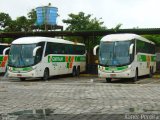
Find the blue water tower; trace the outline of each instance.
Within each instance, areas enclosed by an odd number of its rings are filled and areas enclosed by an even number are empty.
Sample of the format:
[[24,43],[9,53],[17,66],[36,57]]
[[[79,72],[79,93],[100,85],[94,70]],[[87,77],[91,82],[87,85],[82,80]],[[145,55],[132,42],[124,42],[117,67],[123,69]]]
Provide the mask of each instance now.
[[38,26],[43,25],[56,25],[57,24],[56,20],[57,21],[58,12],[58,8],[56,7],[44,6],[42,7],[37,7],[36,10],[37,18],[36,25],[40,25]]

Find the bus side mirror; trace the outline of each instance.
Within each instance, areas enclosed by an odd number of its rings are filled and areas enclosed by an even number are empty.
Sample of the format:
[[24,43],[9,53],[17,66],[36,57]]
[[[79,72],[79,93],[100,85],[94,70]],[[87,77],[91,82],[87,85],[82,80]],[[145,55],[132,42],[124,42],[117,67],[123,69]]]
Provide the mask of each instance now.
[[96,55],[97,54],[97,50],[99,47],[99,45],[96,45],[93,50],[93,55]]
[[6,55],[7,50],[9,50],[11,48],[9,47],[5,48],[3,51],[3,55]]
[[133,52],[133,50],[134,44],[131,44],[129,48],[129,54],[132,54]]
[[33,57],[37,55],[36,54],[37,50],[41,48],[41,46],[37,46],[37,47],[33,49]]

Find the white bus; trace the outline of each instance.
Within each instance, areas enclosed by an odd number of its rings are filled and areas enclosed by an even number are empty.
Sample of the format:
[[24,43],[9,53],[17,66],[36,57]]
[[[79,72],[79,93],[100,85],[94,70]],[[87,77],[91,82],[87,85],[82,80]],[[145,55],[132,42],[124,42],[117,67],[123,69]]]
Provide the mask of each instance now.
[[149,74],[150,78],[156,70],[156,61],[155,48],[155,44],[152,42],[138,35],[134,34],[129,34],[125,33],[127,34],[115,34],[107,35],[102,38],[100,42],[100,45],[95,46],[94,51],[93,51],[95,56],[96,55],[96,51],[99,46],[99,58],[98,73],[99,77],[105,77],[107,82],[111,82],[112,77],[113,78],[133,78],[134,81],[136,81],[139,75],[140,76]]
[[0,73],[5,73],[6,71],[8,59],[8,56],[10,44],[6,43],[0,43]]
[[86,65],[86,56],[85,45],[81,43],[77,43],[61,39],[45,37],[25,37],[17,39],[16,40],[12,42],[9,55],[8,66],[8,76],[11,77],[16,77],[22,79],[20,80],[25,80],[26,78],[35,77],[39,77],[45,80],[47,80],[50,76],[66,74],[72,73],[74,77],[75,76],[78,76],[81,72],[85,71]]

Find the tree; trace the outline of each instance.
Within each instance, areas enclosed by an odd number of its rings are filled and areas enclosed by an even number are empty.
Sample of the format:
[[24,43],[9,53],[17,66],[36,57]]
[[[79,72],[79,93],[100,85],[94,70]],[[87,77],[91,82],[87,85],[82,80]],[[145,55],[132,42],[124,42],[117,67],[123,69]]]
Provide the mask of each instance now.
[[17,19],[16,20],[12,20],[9,25],[8,28],[7,28],[3,31],[8,32],[22,32],[26,31],[27,32],[29,28],[29,24],[28,19],[24,16],[20,16],[22,17],[17,17]]
[[15,31],[24,31],[22,32],[27,31],[28,31],[29,25],[30,27],[28,20],[25,16],[20,16],[22,17],[18,17],[15,22],[16,22],[16,27]]
[[36,14],[36,10],[34,9],[33,9],[27,14],[28,18],[28,21],[30,25],[32,25],[36,23],[37,18]]
[[96,18],[91,19],[91,15],[90,14],[86,15],[84,14],[86,13],[80,12],[78,14],[74,14],[72,13],[68,15],[70,18],[65,20],[64,18],[63,23],[67,24],[69,26],[65,29],[68,30],[73,31],[88,30],[102,30],[106,29],[103,25],[102,27],[103,23],[104,22],[99,21],[101,20]]
[[120,29],[120,27],[124,24],[118,23],[120,24],[116,25],[115,29],[114,27],[113,29],[116,31]]
[[[102,23],[101,19],[94,18],[90,18],[93,16],[91,14],[85,15],[85,13],[81,12],[77,13],[79,14],[72,14],[74,13],[69,14],[69,18],[65,20],[64,18],[63,23],[67,24],[68,25],[66,29],[66,30],[73,31],[79,31],[96,30],[104,30],[107,28],[103,26],[103,21]],[[93,47],[98,44],[99,44],[99,42],[101,38],[102,37],[97,36],[93,36],[95,35],[91,36],[87,38],[85,38],[85,40],[89,40],[88,41],[86,45],[88,56],[88,62],[93,63],[94,61],[92,54]],[[84,38],[80,37],[68,37],[65,39],[71,40],[77,42],[82,42],[84,41]]]
[[4,13],[0,13],[0,29],[3,30],[10,26],[10,25],[12,21],[11,16],[10,18],[9,14]]
[[153,41],[156,45],[156,46],[160,46],[160,35],[142,35],[149,40]]
[[[104,30],[107,28],[103,26],[102,27],[103,23],[103,22],[99,20],[101,19],[93,18],[94,19],[90,18],[93,16],[91,14],[85,15],[85,13],[84,12],[80,12],[77,14],[72,14],[74,13],[69,14],[69,18],[68,19],[64,19],[63,22],[64,23],[68,25],[68,28],[67,26],[66,30],[71,31],[80,31],[84,30],[82,31],[87,30]],[[69,37],[69,39],[73,41],[76,40],[76,42],[83,42],[81,41],[85,38],[77,37]],[[99,37],[98,37],[93,36],[89,38],[88,37],[89,41],[94,40],[99,42]],[[93,46],[98,43],[96,42],[92,42],[91,46]]]
[[[73,31],[77,31],[92,30],[105,30],[106,28],[107,27],[103,26],[103,21],[102,23],[101,18],[99,19],[95,18],[91,18],[92,16],[91,14],[85,15],[85,13],[84,12],[80,12],[77,14],[72,14],[74,13],[69,14],[69,18],[68,19],[64,19],[63,22],[64,23],[68,25],[68,28],[67,26],[66,30]],[[100,43],[99,42],[99,41],[101,37],[95,36],[94,35],[86,39],[90,40],[89,41],[89,46],[87,46],[88,51],[89,50],[93,49],[94,46]],[[78,42],[83,42],[84,38],[80,37],[67,37],[67,39]]]

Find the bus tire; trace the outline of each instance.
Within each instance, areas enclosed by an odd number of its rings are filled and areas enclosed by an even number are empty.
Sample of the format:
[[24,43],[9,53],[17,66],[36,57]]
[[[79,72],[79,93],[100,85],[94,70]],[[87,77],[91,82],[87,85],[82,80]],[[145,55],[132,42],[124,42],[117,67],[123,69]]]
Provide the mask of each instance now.
[[72,76],[75,77],[77,73],[76,68],[74,65],[72,72]]
[[20,81],[25,81],[27,79],[25,78],[20,78]]
[[136,69],[135,74],[135,76],[133,78],[133,82],[136,82],[138,79],[138,69]]
[[153,76],[153,68],[151,66],[150,69],[149,78],[152,78]]
[[43,79],[44,80],[48,80],[49,76],[49,69],[47,68],[45,68],[43,76],[42,80]]
[[111,78],[106,78],[106,82],[109,83],[111,83],[112,78],[111,80]]
[[79,78],[80,72],[80,66],[78,66],[76,72],[76,74]]

